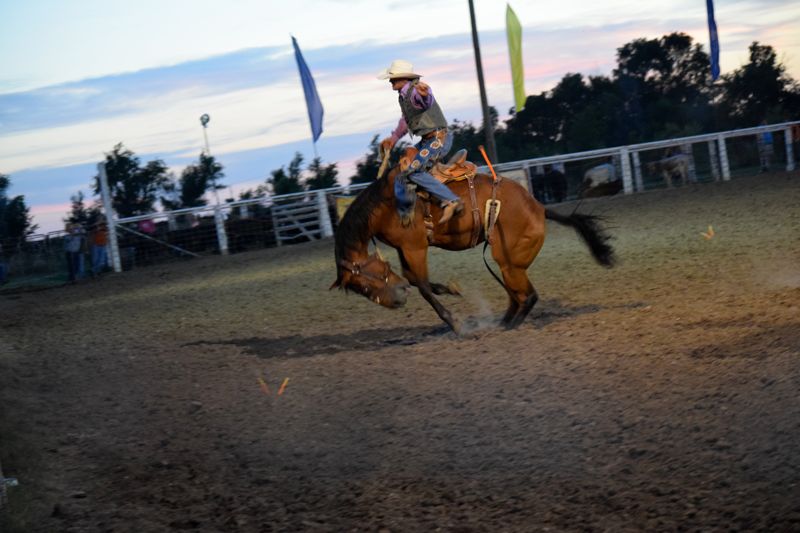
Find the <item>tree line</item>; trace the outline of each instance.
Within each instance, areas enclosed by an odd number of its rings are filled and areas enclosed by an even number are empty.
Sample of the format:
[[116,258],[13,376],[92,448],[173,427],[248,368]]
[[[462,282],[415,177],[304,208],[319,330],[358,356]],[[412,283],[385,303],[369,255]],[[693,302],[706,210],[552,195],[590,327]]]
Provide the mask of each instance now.
[[[517,160],[727,130],[795,119],[800,106],[800,85],[790,77],[771,46],[754,42],[749,46],[749,62],[713,83],[710,76],[709,55],[685,33],[673,33],[652,39],[638,38],[617,49],[616,66],[609,76],[585,76],[579,73],[566,73],[553,89],[527,97],[523,110],[509,109],[509,118],[501,122],[496,109],[490,109],[499,162]],[[121,218],[154,212],[157,204],[168,210],[207,205],[207,193],[223,188],[224,166],[206,152],[175,177],[160,158],[144,163],[120,142],[106,155],[105,160],[113,207]],[[239,194],[239,200],[329,188],[338,185],[338,163],[325,164],[317,157],[304,167],[304,156],[298,152],[287,165],[270,171],[263,183]],[[10,177],[0,174],[0,234],[4,246],[12,248],[36,229],[22,197],[7,198]],[[91,224],[99,215],[99,176],[92,177],[94,201],[89,207],[80,191],[71,197],[72,206],[64,221]],[[473,156],[486,138],[482,127],[454,119],[451,125],[455,148],[467,148]],[[380,164],[378,134],[368,143],[367,152],[358,162],[350,183],[374,181]]]

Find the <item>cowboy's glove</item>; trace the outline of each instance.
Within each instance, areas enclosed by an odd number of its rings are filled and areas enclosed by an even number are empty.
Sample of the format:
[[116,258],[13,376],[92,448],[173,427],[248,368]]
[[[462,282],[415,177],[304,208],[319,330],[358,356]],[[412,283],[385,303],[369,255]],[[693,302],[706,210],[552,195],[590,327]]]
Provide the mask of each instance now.
[[381,141],[380,146],[380,150],[381,154],[388,154],[392,149],[395,143],[392,137],[387,137]]

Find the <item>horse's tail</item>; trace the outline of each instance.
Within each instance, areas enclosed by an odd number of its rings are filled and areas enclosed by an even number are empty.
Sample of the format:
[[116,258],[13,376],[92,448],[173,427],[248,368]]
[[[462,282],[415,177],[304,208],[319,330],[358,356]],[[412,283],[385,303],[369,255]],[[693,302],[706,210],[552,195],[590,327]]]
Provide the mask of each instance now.
[[592,215],[573,213],[569,215],[563,215],[550,209],[545,209],[545,214],[546,218],[573,228],[588,246],[593,256],[597,262],[609,268],[615,265],[616,259],[613,247],[609,243],[611,236],[607,234],[601,223],[603,219],[600,217]]

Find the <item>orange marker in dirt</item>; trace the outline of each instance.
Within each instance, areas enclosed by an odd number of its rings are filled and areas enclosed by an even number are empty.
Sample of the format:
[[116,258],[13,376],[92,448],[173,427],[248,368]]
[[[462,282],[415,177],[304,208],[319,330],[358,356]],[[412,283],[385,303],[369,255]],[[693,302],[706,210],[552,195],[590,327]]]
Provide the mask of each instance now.
[[277,394],[280,395],[282,395],[289,381],[289,379],[288,377],[284,379],[279,389]]
[[269,395],[269,390],[267,385],[265,381],[260,377],[258,377],[259,384],[261,389],[263,393]]

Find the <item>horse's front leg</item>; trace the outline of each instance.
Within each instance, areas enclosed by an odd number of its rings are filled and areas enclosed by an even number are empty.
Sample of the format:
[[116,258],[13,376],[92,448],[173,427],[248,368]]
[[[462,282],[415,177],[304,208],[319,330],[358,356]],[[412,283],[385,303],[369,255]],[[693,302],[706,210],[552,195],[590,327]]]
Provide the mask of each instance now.
[[[448,309],[445,308],[434,295],[434,288],[428,279],[427,264],[427,249],[410,251],[406,250],[400,250],[399,253],[404,276],[410,284],[417,287],[423,297],[431,305],[438,315],[456,334],[460,334],[460,325],[454,318]],[[436,284],[438,288],[445,287],[440,284]]]
[[430,282],[434,295],[441,295],[445,294],[450,295],[461,296],[462,294],[460,288],[457,283],[451,281],[445,285],[440,283],[434,282]]

